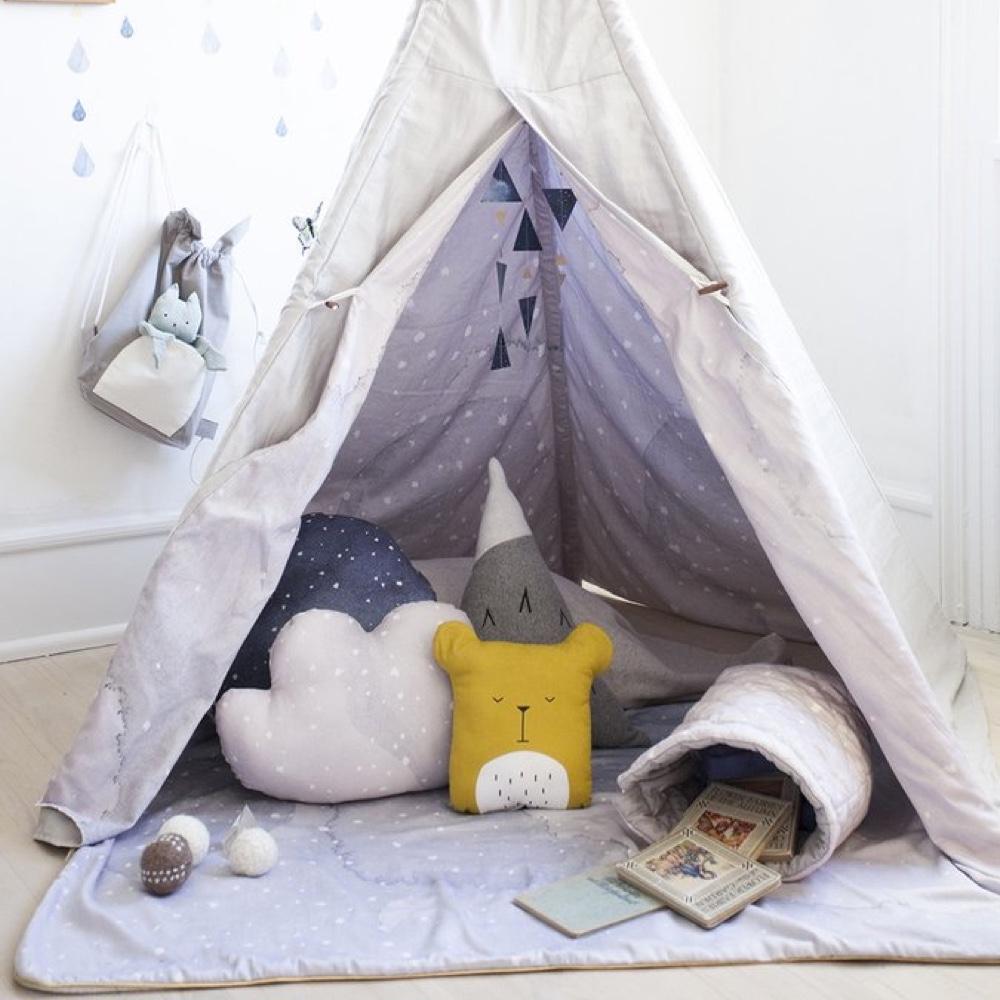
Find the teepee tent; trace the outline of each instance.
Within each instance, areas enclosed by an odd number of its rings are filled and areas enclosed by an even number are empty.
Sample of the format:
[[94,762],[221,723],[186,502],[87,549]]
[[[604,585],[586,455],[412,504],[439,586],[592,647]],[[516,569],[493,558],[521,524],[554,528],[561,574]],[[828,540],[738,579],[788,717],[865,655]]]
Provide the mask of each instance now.
[[488,458],[499,455],[550,566],[634,601],[716,626],[816,640],[848,687],[935,843],[977,882],[1000,892],[1000,803],[977,686],[959,644],[905,550],[887,506],[619,0],[419,0],[280,321],[210,470],[159,557],[82,730],[44,796],[37,836],[57,844],[91,843],[131,827],[143,812],[214,699],[238,648],[279,579],[304,510],[349,513],[387,526],[412,558],[469,555],[474,550]]

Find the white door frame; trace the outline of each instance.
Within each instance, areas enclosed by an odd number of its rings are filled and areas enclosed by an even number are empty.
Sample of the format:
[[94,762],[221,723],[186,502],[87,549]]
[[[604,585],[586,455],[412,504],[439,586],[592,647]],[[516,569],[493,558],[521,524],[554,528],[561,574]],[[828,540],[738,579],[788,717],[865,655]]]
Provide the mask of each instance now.
[[941,21],[940,216],[940,411],[939,482],[941,593],[945,612],[956,622],[1000,632],[1000,334],[997,268],[1000,263],[1000,100],[1000,2],[996,0],[939,0]]

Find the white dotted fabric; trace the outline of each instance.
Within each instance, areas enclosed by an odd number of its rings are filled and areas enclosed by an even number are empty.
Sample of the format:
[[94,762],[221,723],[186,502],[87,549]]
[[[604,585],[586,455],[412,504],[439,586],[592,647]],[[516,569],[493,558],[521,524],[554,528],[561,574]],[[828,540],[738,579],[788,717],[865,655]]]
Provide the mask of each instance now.
[[232,688],[217,702],[216,723],[224,756],[243,785],[278,798],[302,802],[335,803],[440,787],[447,783],[451,709],[450,683],[432,656],[433,635],[444,621],[469,621],[461,611],[448,604],[425,601],[403,605],[390,612],[370,633],[346,613],[317,609],[295,615],[280,631],[271,650],[271,689],[265,690]]
[[772,865],[788,880],[800,879],[821,866],[864,819],[872,794],[872,771],[866,726],[840,680],[804,668],[753,664],[727,668],[669,737],[647,750],[618,778],[622,796],[618,810],[631,829],[652,842],[669,832],[689,802],[681,789],[693,774],[691,751],[718,744],[756,750],[793,778],[816,811],[816,825],[791,861]]

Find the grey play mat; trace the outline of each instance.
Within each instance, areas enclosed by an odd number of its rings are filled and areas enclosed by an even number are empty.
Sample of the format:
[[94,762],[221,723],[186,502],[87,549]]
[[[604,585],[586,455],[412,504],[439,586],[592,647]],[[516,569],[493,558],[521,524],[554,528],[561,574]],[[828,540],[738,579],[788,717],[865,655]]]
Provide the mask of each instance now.
[[[713,931],[704,931],[665,910],[573,941],[510,904],[524,890],[624,856],[633,845],[614,809],[615,778],[640,751],[627,749],[595,753],[595,801],[591,809],[569,812],[527,811],[474,817],[451,813],[444,790],[330,807],[296,805],[255,796],[240,788],[210,742],[185,755],[139,825],[117,838],[77,851],[50,889],[24,935],[15,961],[20,982],[41,989],[70,991],[352,977],[392,977],[497,970],[852,958],[1000,961],[1000,898],[976,886],[933,847],[903,793],[880,762],[876,793],[868,819],[825,867],[799,884],[786,884],[774,895]],[[213,836],[212,852],[177,895],[159,900],[139,888],[138,856],[165,816],[188,811],[206,819]],[[281,864],[257,881],[231,876],[219,849],[221,838],[245,800],[280,842]],[[686,705],[639,709],[632,718],[658,740],[677,724]]]

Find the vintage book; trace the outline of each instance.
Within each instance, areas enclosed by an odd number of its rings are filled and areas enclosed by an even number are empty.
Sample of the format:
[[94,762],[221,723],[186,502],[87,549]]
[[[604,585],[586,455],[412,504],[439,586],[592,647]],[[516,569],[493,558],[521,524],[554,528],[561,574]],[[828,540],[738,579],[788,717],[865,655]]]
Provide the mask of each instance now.
[[789,812],[777,822],[773,832],[756,859],[763,863],[787,861],[792,859],[796,852],[796,845],[801,809],[801,792],[793,779],[779,771],[773,771],[762,775],[728,780],[726,783],[748,791],[788,801],[791,805]]
[[675,825],[675,829],[690,827],[745,857],[756,859],[780,822],[792,810],[789,802],[742,789],[728,784],[712,783],[694,800]]
[[665,903],[619,878],[613,864],[597,867],[574,876],[526,892],[512,900],[515,904],[568,936],[576,937],[664,908]]
[[690,827],[676,829],[668,836],[616,867],[618,874],[636,887],[661,899],[672,909],[705,928],[711,928],[728,919],[781,884],[780,876],[771,869],[725,847]]

